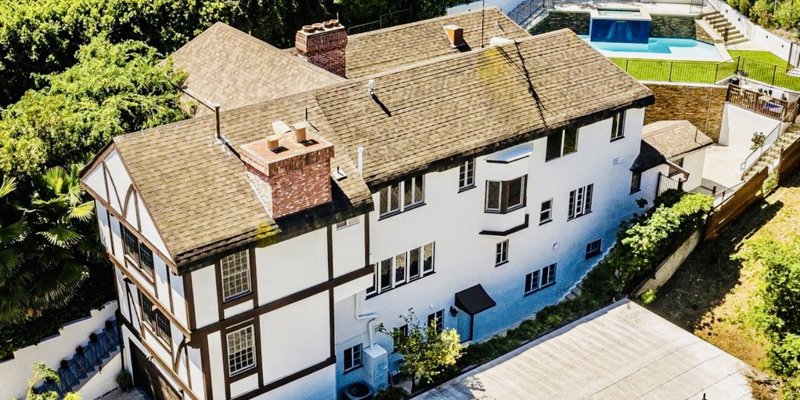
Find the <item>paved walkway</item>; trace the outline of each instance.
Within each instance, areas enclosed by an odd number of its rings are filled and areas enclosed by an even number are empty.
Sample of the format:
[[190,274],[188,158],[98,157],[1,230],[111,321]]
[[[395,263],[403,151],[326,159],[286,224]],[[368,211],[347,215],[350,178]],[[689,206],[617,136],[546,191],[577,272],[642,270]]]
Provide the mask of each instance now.
[[623,300],[543,337],[511,353],[418,396],[420,400],[489,399],[604,399],[701,400],[729,400],[752,399],[749,383],[745,375],[751,369],[741,361],[629,300]]

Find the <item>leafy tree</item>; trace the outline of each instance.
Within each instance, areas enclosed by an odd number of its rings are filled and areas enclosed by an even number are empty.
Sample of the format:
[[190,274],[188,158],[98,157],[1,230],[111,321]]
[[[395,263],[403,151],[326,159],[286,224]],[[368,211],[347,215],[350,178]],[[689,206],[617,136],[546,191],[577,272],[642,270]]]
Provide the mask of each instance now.
[[[63,306],[69,301],[88,274],[86,262],[97,255],[97,243],[93,236],[86,239],[80,232],[93,232],[93,225],[90,220],[93,213],[93,201],[83,201],[78,179],[80,170],[76,164],[68,169],[53,167],[40,176],[33,188],[33,193],[29,205],[23,206],[9,202],[2,203],[2,215],[11,217],[10,234],[1,234],[10,238],[4,251],[10,254],[3,257],[2,271],[0,275],[0,323],[19,322],[40,315],[42,311]],[[9,194],[15,189],[11,180],[11,185],[3,191]]]
[[[29,378],[26,393],[26,400],[58,400],[60,396],[55,392],[36,393],[34,389],[36,384],[44,380],[50,380],[57,383],[60,383],[60,378],[56,372],[42,363],[35,363],[33,366],[33,371],[31,377]],[[81,397],[76,393],[67,393],[63,398],[63,400],[81,400]]]
[[180,107],[180,96],[176,86],[185,79],[185,74],[174,72],[171,63],[159,64],[161,58],[154,49],[139,42],[127,42],[112,44],[104,37],[98,37],[78,51],[78,64],[61,73],[52,75],[45,79],[48,85],[42,89],[26,93],[21,100],[8,108],[0,121],[0,174],[31,177],[48,167],[86,161],[115,135],[184,119],[187,115]]
[[15,207],[11,201],[11,195],[17,188],[16,179],[5,177],[0,185],[0,321],[5,320],[20,313],[19,304],[27,298],[27,291],[24,285],[14,285],[8,284],[21,277],[21,270],[24,253],[18,243],[24,238],[27,231],[27,227],[20,212]]
[[428,326],[421,325],[412,309],[406,314],[400,316],[407,326],[407,330],[402,330],[395,328],[390,331],[382,325],[378,326],[378,330],[389,335],[393,339],[395,348],[405,359],[401,370],[411,376],[412,384],[412,392],[418,383],[429,382],[440,373],[443,367],[455,364],[462,352],[459,335],[454,329],[445,330],[437,332],[436,325],[437,321],[433,320]]
[[37,75],[60,72],[77,62],[75,54],[79,47],[89,43],[93,37],[105,33],[113,43],[128,40],[142,41],[162,52],[170,52],[179,47],[217,20],[229,9],[237,10],[237,2],[222,0],[114,0],[5,0],[0,3],[0,80],[0,107],[14,102],[27,90],[35,87]]

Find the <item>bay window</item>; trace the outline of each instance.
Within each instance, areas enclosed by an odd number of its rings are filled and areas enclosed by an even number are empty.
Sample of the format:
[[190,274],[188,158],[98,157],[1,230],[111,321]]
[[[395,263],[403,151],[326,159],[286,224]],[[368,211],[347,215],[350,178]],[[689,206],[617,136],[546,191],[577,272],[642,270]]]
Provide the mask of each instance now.
[[527,175],[522,176],[508,181],[487,181],[486,186],[486,191],[485,212],[490,213],[506,213],[524,207],[526,202],[526,181]]

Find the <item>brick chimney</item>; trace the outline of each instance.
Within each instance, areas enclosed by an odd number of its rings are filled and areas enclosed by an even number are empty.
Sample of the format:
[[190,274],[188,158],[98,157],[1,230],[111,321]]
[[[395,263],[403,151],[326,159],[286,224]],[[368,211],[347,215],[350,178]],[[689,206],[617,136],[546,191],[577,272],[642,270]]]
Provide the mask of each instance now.
[[444,29],[450,42],[453,47],[460,47],[466,45],[463,35],[463,28],[457,25],[450,24],[444,26]]
[[312,25],[305,25],[296,34],[295,48],[299,55],[306,57],[309,62],[342,77],[346,77],[346,60],[345,51],[347,43],[347,32],[344,26],[340,24],[338,20],[334,19],[320,23],[316,23]]
[[258,192],[264,201],[271,215],[275,219],[327,203],[332,200],[331,194],[330,161],[334,153],[333,145],[321,137],[318,132],[304,122],[297,123],[290,127],[282,121],[274,121],[273,126],[273,133],[266,138],[241,146],[241,157],[256,186]]

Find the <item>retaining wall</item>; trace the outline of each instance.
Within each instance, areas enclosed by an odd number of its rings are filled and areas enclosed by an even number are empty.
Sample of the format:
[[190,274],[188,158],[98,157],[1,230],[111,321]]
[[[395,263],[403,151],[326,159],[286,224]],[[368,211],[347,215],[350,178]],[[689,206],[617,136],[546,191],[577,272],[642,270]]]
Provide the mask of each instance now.
[[646,281],[635,291],[634,295],[637,296],[650,289],[654,290],[660,287],[667,282],[697,246],[702,236],[700,230],[697,230],[677,249],[665,260],[660,264],[651,278]]
[[705,85],[657,83],[644,83],[654,94],[656,103],[646,108],[644,124],[648,124],[653,122],[665,120],[688,120],[715,141],[719,140],[725,102],[726,88],[712,85]]
[[[60,329],[58,334],[45,339],[37,344],[13,352],[14,358],[0,362],[0,399],[17,398],[24,398],[28,380],[32,371],[32,365],[37,362],[42,362],[54,370],[58,369],[61,360],[72,356],[75,352],[76,347],[89,341],[89,335],[94,332],[100,332],[104,327],[106,320],[113,319],[117,308],[117,301],[109,301],[101,310],[92,310],[90,316],[66,324]],[[112,370],[104,367],[104,372]]]

